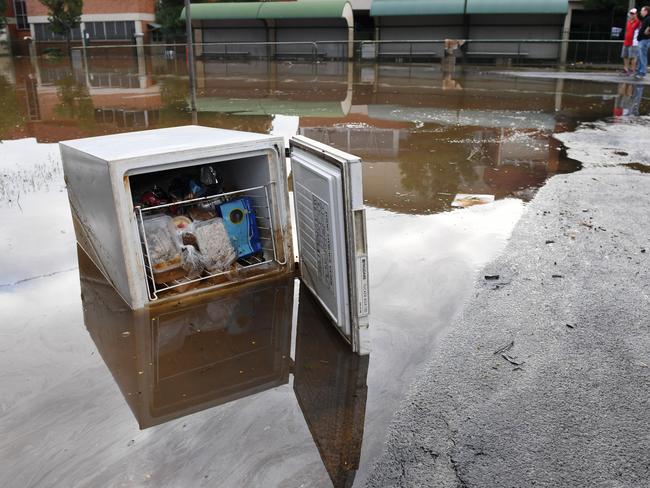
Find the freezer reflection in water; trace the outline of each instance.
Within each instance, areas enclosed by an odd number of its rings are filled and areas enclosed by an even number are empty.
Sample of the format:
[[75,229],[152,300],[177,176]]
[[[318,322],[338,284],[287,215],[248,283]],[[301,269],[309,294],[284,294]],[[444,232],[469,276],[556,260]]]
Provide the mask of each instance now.
[[[301,284],[296,304],[294,278],[270,281],[241,289],[234,293],[203,298],[192,303],[132,312],[82,250],[78,248],[84,320],[88,331],[142,429],[210,408],[289,383],[293,375],[293,391],[323,462],[335,488],[352,486],[359,464],[364,426],[367,391],[366,381],[369,357],[355,354],[335,330],[309,292]],[[295,350],[292,355],[292,333],[295,327]]]

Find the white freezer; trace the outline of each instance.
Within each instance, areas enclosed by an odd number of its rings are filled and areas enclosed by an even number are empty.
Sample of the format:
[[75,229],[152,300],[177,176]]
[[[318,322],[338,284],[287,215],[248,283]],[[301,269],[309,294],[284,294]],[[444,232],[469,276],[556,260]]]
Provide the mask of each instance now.
[[[368,295],[367,245],[362,193],[361,162],[358,158],[301,136],[292,138],[289,151],[292,163],[295,209],[290,209],[283,137],[195,126],[184,126],[60,142],[67,188],[78,242],[129,306],[135,310],[198,296],[210,291],[235,289],[242,284],[295,273],[291,220],[292,210],[295,216],[301,278],[323,307],[336,327],[356,352],[367,353]],[[149,219],[162,215],[194,215],[192,211],[243,198],[249,201],[259,235],[259,252],[240,258],[227,269],[204,271],[198,276],[183,276],[175,257],[176,268],[161,273],[154,263]],[[140,199],[148,187],[171,184],[182,175],[203,173],[205,167],[214,168],[224,186],[218,193],[185,197],[180,200],[143,203]]]

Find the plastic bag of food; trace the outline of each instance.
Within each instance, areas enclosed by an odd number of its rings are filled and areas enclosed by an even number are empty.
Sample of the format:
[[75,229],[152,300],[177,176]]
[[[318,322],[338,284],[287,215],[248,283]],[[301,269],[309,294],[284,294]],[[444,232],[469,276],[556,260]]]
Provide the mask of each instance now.
[[149,259],[154,273],[162,273],[180,267],[181,262],[180,251],[180,239],[172,222],[172,218],[165,215],[160,215],[145,219],[143,223],[149,255]]
[[227,270],[237,259],[237,255],[221,218],[215,218],[210,220],[194,223],[194,231],[201,255],[203,256],[203,261],[207,269],[211,272],[218,272]]
[[203,257],[193,245],[183,245],[181,248],[181,266],[187,273],[187,278],[192,279],[198,278],[202,273],[205,268],[204,259]]

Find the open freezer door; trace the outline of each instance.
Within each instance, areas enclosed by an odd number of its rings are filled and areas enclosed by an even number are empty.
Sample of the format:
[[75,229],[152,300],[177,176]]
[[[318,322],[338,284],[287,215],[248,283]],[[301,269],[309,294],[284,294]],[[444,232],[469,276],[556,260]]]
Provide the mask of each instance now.
[[367,335],[369,308],[368,266],[365,218],[363,203],[361,160],[356,157],[302,136],[296,136],[290,140],[297,238],[301,277],[304,283],[320,302],[339,331],[351,345],[355,353],[364,354],[370,352]]

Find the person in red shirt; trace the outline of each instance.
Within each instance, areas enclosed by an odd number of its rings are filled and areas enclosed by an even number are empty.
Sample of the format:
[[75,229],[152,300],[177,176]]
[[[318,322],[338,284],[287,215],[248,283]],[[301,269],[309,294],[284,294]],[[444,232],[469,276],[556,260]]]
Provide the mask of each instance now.
[[625,30],[624,43],[621,54],[624,66],[623,73],[627,75],[634,73],[636,68],[636,63],[639,51],[638,44],[636,37],[636,32],[641,23],[638,17],[636,8],[632,8],[629,12]]

